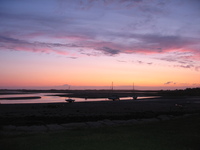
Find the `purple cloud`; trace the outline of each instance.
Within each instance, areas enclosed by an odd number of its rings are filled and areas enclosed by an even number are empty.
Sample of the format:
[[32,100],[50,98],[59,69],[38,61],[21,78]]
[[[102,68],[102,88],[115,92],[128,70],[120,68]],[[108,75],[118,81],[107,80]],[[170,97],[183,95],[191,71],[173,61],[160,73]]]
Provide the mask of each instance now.
[[[125,46],[130,49],[130,52],[137,52],[156,53],[161,53],[169,51],[178,50],[183,51],[184,48],[187,48],[193,45],[199,44],[200,43],[198,39],[187,37],[173,36],[169,36],[157,34],[120,34],[114,36],[122,37],[125,39],[129,40],[131,39],[136,41],[138,42],[135,42],[129,43],[129,46]],[[195,49],[194,50],[195,52]]]
[[73,44],[51,43],[39,42],[31,42],[24,40],[17,39],[9,37],[0,36],[0,47],[6,49],[11,50],[24,51],[41,52],[45,53],[49,53],[53,52],[62,55],[68,55],[68,52],[61,50],[55,48],[64,48],[71,47],[75,48],[80,46]]
[[143,62],[141,61],[136,61],[140,64],[143,64]]
[[113,49],[108,47],[104,47],[97,49],[103,52],[103,53],[107,55],[112,55],[110,56],[115,55],[120,53],[120,50],[116,49]]
[[154,64],[151,62],[146,62],[138,60],[136,62],[140,64],[145,64],[150,65]]
[[195,66],[191,65],[175,65],[175,67],[188,68],[193,68]]
[[[93,56],[103,55],[114,56],[125,53],[126,54],[166,54],[173,51],[178,51],[183,54],[190,51],[191,55],[184,58],[174,54],[177,57],[171,57],[159,58],[161,60],[178,63],[179,67],[186,68],[193,68],[197,68],[199,66],[188,62],[188,60],[194,60],[198,61],[200,58],[200,52],[199,48],[200,44],[200,31],[198,25],[200,22],[196,17],[199,11],[196,7],[200,3],[195,0],[195,5],[189,2],[182,2],[178,0],[168,2],[164,2],[159,0],[147,1],[149,0],[118,0],[116,1],[110,0],[62,1],[54,1],[56,2],[38,1],[32,2],[30,6],[29,2],[19,3],[22,5],[14,5],[9,2],[4,1],[1,6],[0,13],[1,25],[0,34],[0,49],[2,50],[9,49],[21,51],[27,50],[34,52],[45,51],[65,55],[70,52],[68,48],[73,48],[74,53],[79,53],[82,48],[81,54]],[[183,19],[180,14],[185,14]],[[43,6],[48,4],[45,10]],[[38,7],[37,11],[33,10]]]
[[188,69],[192,69],[198,71],[199,66],[198,61],[197,61],[194,59],[192,59],[193,56],[198,57],[194,54],[196,53],[188,52],[182,52],[184,53],[176,51],[174,52],[172,52],[164,55],[166,56],[159,58],[157,59],[169,62],[170,65],[171,63],[173,67],[176,67]]
[[172,81],[167,81],[169,82],[164,83],[165,85],[176,84],[176,83]]

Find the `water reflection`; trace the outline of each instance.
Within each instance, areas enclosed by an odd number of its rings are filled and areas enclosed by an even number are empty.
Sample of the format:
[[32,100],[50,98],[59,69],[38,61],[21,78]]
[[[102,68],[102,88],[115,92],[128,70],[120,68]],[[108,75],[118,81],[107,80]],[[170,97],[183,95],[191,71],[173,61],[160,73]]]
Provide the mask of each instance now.
[[[15,100],[2,100],[1,98],[0,103],[3,104],[19,104],[36,103],[62,103],[62,102],[66,103],[65,98],[66,100],[66,97],[52,96],[54,95],[51,93],[34,93],[30,94],[18,94],[4,95],[0,95],[0,98],[13,97],[24,97],[35,96],[39,96],[42,98],[38,99],[31,99]],[[75,102],[82,102],[99,101],[111,101],[106,98],[95,98],[97,99],[91,98],[93,99],[87,98],[88,99],[82,98],[72,98],[75,99]],[[133,98],[131,97],[127,97],[123,98],[120,98],[120,100],[130,100]],[[152,97],[138,97],[138,99],[150,98],[154,98]],[[55,95],[57,94],[55,93],[53,94]]]

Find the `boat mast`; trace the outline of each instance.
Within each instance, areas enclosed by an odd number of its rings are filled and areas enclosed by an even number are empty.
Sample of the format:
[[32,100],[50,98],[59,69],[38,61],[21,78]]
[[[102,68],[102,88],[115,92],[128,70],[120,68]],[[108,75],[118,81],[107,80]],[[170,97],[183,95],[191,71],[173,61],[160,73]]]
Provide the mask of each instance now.
[[136,93],[135,95],[134,83],[133,81],[133,99],[136,100],[137,98]]
[[113,81],[112,83],[111,89],[113,92]]

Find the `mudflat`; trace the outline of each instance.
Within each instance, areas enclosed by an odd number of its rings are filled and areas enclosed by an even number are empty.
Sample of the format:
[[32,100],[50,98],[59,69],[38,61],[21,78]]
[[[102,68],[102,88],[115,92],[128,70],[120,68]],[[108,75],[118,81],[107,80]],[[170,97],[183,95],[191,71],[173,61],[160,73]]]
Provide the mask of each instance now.
[[159,115],[178,115],[190,113],[200,113],[200,97],[187,97],[185,98],[177,98],[169,99],[160,98],[152,99],[134,100],[112,101],[90,102],[59,103],[27,104],[0,104],[0,119],[1,125],[36,125],[58,123],[56,124],[63,123],[79,122],[96,121],[105,119],[114,120],[123,120],[134,119],[153,118]]

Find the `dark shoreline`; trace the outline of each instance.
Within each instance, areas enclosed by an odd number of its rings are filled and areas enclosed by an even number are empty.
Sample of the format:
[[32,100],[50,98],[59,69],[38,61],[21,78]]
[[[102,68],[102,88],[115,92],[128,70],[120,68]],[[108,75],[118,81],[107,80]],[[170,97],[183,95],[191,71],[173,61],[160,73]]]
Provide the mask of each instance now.
[[176,116],[185,114],[189,114],[200,113],[200,103],[195,102],[200,100],[200,97],[189,97],[191,98],[179,99],[163,99],[137,100],[109,101],[87,102],[63,103],[54,103],[32,104],[4,104],[0,105],[0,119],[1,125],[33,125],[56,124],[79,122],[96,121],[108,119],[111,120],[124,120],[135,119],[154,118],[160,115],[171,115]]
[[[0,94],[14,94],[41,93],[56,93],[56,96],[70,97],[93,98],[106,98],[113,95],[130,97],[134,95],[141,96],[160,96],[159,98],[155,98],[139,100],[106,101],[102,101],[66,103],[52,103],[30,104],[0,104],[0,126],[7,125],[34,125],[55,124],[68,123],[79,122],[96,121],[108,119],[111,120],[126,120],[133,119],[154,118],[160,115],[170,115],[174,116],[186,114],[200,113],[200,101],[199,88],[192,89],[169,91],[149,91],[115,90],[114,91],[108,90],[0,90]],[[26,97],[28,96],[17,98],[18,99],[28,98]],[[9,100],[16,99],[16,97],[12,98],[10,96]],[[28,97],[31,98],[40,98],[38,97]]]
[[0,100],[18,100],[31,99],[39,99],[42,97],[38,96],[27,96],[25,97],[8,97],[0,98]]

